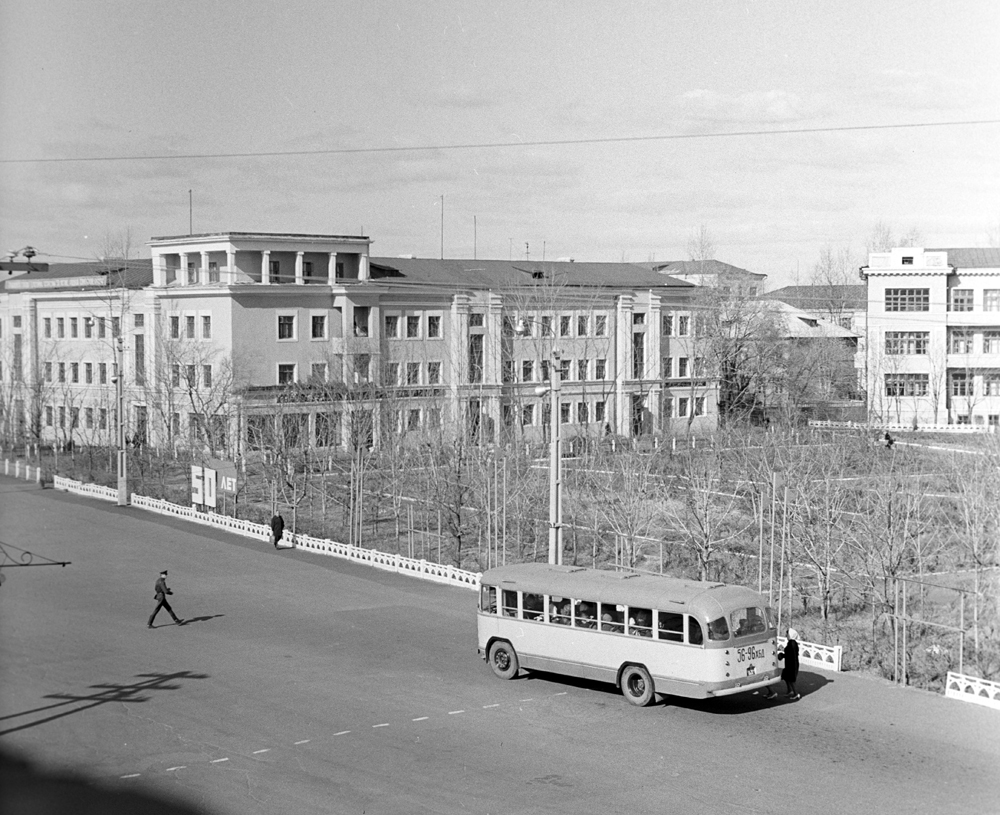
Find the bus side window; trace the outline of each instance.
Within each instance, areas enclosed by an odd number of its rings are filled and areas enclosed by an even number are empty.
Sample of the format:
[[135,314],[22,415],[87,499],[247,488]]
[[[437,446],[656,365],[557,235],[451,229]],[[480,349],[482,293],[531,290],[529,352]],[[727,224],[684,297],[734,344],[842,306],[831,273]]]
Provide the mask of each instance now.
[[693,617],[688,617],[688,643],[694,645],[703,645],[703,635],[702,628],[698,620]]
[[725,617],[721,617],[709,622],[708,638],[712,641],[724,641],[729,639],[729,628]]
[[596,602],[580,601],[577,605],[574,619],[574,623],[577,627],[595,629],[597,624],[596,615]]
[[549,619],[551,623],[562,625],[569,625],[571,621],[570,606],[570,602],[562,597],[550,596]]
[[483,613],[496,614],[496,588],[492,586],[481,586],[480,609]]
[[539,620],[543,617],[544,601],[544,596],[539,594],[533,594],[525,593],[523,596],[523,617],[527,620]]
[[614,604],[608,604],[602,603],[600,607],[601,613],[601,630],[613,633],[624,633],[624,609]]
[[683,642],[683,614],[660,611],[658,617],[658,639]]
[[502,590],[502,610],[503,616],[514,617],[518,617],[518,595],[517,591],[511,590]]
[[651,625],[652,617],[652,613],[650,609],[630,607],[629,612],[629,634],[635,636],[652,637],[652,629]]

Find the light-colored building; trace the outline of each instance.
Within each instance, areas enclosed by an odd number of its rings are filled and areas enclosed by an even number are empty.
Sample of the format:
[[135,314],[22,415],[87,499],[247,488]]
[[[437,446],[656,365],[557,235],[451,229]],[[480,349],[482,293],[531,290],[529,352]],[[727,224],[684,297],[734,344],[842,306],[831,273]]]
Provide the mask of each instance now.
[[940,249],[896,248],[890,252],[872,253],[861,273],[867,284],[867,349],[865,370],[871,420],[912,425],[964,424],[996,427],[1000,422],[1000,249]]
[[715,383],[699,370],[689,303],[692,286],[637,265],[371,258],[367,236],[228,232],[152,238],[151,259],[51,266],[49,272],[6,281],[0,286],[0,405],[4,439],[64,445],[114,444],[117,412],[116,366],[121,365],[124,424],[130,441],[164,447],[200,447],[233,456],[281,442],[300,447],[347,448],[356,443],[377,443],[385,433],[419,434],[464,430],[482,439],[514,433],[541,439],[547,436],[551,401],[543,392],[557,363],[562,382],[559,416],[568,436],[638,435],[709,431],[717,422]]

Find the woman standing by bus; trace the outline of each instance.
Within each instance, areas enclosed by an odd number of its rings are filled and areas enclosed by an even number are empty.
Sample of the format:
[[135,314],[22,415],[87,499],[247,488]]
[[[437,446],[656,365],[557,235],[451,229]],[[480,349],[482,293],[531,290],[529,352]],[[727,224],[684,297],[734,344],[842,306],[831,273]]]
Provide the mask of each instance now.
[[791,700],[800,700],[800,695],[795,688],[799,666],[799,649],[797,640],[798,634],[795,629],[789,628],[787,632],[787,641],[783,651],[777,655],[778,660],[784,660],[784,666],[780,678],[785,682],[787,689],[787,697]]

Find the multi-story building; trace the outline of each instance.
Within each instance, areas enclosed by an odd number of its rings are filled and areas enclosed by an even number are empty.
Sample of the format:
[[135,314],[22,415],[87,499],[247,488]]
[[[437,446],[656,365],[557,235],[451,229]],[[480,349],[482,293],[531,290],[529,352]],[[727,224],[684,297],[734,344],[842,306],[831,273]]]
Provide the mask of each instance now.
[[861,271],[868,288],[866,378],[871,419],[917,425],[964,424],[996,427],[1000,422],[1000,249],[938,249],[896,248],[890,252],[872,253]]
[[556,365],[561,377],[560,421],[571,435],[635,435],[709,430],[716,423],[716,386],[698,359],[689,284],[633,264],[550,263],[370,257],[368,237],[231,232],[151,239],[151,260],[52,266],[47,274],[30,275],[0,284],[0,374],[4,437],[46,443],[105,444],[113,442],[117,413],[116,374],[120,365],[124,422],[131,441],[169,447],[195,445],[238,456],[247,446],[265,449],[280,440],[293,445],[333,448],[377,441],[384,433],[423,433],[463,429],[482,438],[515,433],[542,439],[552,418],[545,390]]

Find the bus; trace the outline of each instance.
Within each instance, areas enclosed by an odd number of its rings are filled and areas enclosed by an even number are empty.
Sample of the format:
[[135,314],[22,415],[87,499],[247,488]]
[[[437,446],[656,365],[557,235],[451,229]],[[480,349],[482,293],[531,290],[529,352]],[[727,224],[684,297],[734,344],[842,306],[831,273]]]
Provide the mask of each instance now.
[[719,583],[692,581],[657,575],[535,563],[490,568],[481,576],[478,606],[478,652],[500,679],[514,679],[522,668],[614,683],[632,705],[647,706],[658,694],[694,698],[720,697],[764,688],[779,677],[775,618],[761,596],[751,589]]

